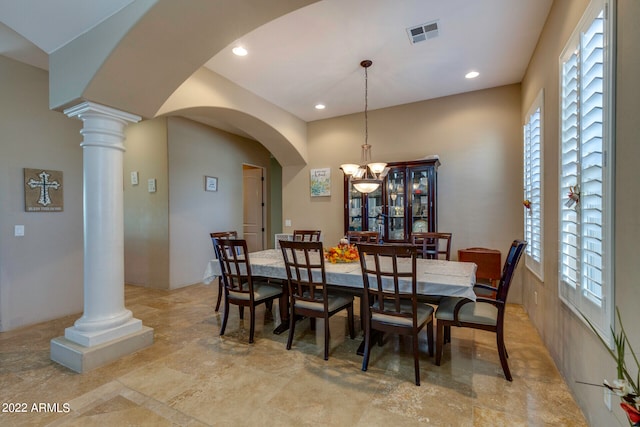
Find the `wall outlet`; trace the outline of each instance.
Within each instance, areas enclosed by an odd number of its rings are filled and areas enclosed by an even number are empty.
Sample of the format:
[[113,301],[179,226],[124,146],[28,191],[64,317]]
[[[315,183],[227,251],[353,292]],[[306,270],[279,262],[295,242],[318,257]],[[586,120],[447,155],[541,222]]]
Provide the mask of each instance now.
[[132,171],[131,174],[131,184],[133,185],[137,185],[138,183],[138,172],[136,171]]
[[148,182],[148,192],[151,193],[156,192],[156,180],[154,179],[149,179]]
[[19,237],[21,237],[25,235],[25,229],[24,225],[15,225],[14,228],[14,236]]
[[286,219],[285,222],[285,226],[289,227],[293,224],[292,223],[290,219]]

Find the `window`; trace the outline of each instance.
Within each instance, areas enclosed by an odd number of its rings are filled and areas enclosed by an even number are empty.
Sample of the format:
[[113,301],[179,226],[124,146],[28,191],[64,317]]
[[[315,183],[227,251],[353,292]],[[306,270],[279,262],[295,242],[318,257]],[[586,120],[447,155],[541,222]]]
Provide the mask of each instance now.
[[528,243],[525,253],[525,265],[542,281],[544,280],[543,245],[543,216],[542,212],[543,190],[542,184],[543,174],[542,157],[543,119],[543,92],[541,91],[527,114],[523,131],[524,149],[524,198],[525,202],[524,217],[524,237]]
[[613,48],[611,3],[606,0],[592,0],[579,24],[560,57],[560,132],[559,227],[560,231],[559,270],[559,286],[560,298],[572,309],[585,315],[607,341],[611,342],[613,290],[612,215],[611,200],[613,195],[612,172],[613,90],[612,54]]

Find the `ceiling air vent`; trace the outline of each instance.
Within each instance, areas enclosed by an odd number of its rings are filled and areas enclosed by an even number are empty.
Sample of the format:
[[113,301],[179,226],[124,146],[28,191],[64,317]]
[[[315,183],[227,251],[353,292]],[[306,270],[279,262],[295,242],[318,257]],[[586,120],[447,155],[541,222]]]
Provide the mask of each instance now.
[[413,27],[407,28],[407,33],[412,44],[424,41],[438,37],[439,33],[439,22],[437,21],[433,21]]

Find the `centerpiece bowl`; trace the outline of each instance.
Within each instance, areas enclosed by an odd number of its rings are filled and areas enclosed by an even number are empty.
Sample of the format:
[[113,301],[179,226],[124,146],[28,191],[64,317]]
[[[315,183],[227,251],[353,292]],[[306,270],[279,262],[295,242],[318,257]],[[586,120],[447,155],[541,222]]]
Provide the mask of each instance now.
[[355,262],[359,261],[359,254],[356,246],[345,241],[341,239],[341,242],[336,246],[325,249],[325,257],[329,262],[334,263],[348,263]]

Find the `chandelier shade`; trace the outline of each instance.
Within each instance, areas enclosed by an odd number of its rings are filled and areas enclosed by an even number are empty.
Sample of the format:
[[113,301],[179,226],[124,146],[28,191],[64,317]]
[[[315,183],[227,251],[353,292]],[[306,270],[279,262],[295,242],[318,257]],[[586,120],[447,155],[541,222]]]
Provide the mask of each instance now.
[[363,60],[360,64],[365,70],[365,107],[364,111],[365,119],[365,142],[361,147],[361,164],[346,163],[340,166],[346,176],[350,176],[351,182],[356,190],[362,193],[369,193],[374,191],[380,187],[382,180],[388,171],[386,167],[386,163],[380,162],[371,162],[371,146],[368,142],[368,69],[372,64],[371,60]]
[[381,180],[377,179],[365,178],[360,179],[356,179],[352,181],[354,188],[358,191],[362,193],[371,193],[379,188],[381,184]]

